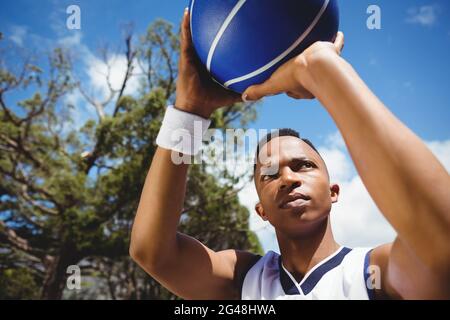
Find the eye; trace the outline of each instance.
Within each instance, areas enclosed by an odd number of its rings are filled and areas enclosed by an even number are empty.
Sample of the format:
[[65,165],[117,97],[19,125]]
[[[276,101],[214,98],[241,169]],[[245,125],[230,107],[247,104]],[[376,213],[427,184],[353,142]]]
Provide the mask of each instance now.
[[273,175],[262,175],[261,178],[262,181],[268,181],[273,179],[277,177],[276,176],[275,174]]
[[295,167],[296,171],[302,170],[315,168],[316,167],[314,163],[310,161],[304,160],[306,161],[301,161],[296,164]]
[[313,168],[313,164],[310,162],[303,162],[305,163],[301,164],[300,168],[306,168],[310,169],[308,168]]

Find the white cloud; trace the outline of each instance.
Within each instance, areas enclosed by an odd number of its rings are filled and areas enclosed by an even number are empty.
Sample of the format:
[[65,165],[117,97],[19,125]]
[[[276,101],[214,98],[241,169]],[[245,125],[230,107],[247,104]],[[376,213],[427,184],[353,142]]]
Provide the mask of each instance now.
[[[26,26],[13,25],[9,27],[10,31],[9,39],[19,46],[24,47],[35,52],[37,50],[43,57],[55,48],[60,47],[64,49],[70,55],[76,77],[81,84],[85,92],[93,99],[102,102],[109,93],[106,77],[107,71],[107,65],[88,48],[83,42],[83,33],[79,30],[74,30],[68,31],[62,22],[61,17],[66,17],[65,11],[58,7],[53,12],[50,18],[52,23],[51,26],[55,32],[57,38],[51,38],[43,37],[30,31]],[[71,128],[79,129],[88,119],[96,119],[97,116],[94,107],[89,105],[77,89],[63,97],[63,106],[71,105],[75,106],[69,110],[73,123],[67,125]],[[124,54],[112,54],[106,63],[111,66],[110,75],[110,82],[114,90],[119,90],[125,75],[127,62]],[[133,95],[137,92],[140,85],[140,78],[134,74],[143,72],[139,64],[136,61],[133,65],[133,74],[128,81],[125,94]],[[111,108],[105,110],[106,113],[112,112]],[[54,6],[58,5],[55,1]]]
[[48,16],[48,22],[50,27],[57,36],[60,37],[66,32],[68,31],[66,24],[66,20],[68,16],[66,12],[67,5],[65,5],[61,4],[61,1],[53,0],[51,2],[53,8]]
[[27,34],[27,27],[23,26],[15,25],[11,27],[11,34],[9,38],[12,41],[19,46],[23,46],[23,43],[25,38]]
[[82,43],[82,33],[79,31],[72,31],[70,35],[63,37],[62,37],[57,40],[57,44],[65,48],[80,48],[81,45],[81,47],[83,51],[87,50],[87,49]]
[[334,235],[337,241],[342,244],[350,247],[365,246],[374,246],[393,241],[395,237],[395,232],[382,215],[371,198],[358,175],[351,179],[340,183],[341,190],[339,200],[332,208],[331,219]]
[[439,7],[436,5],[426,5],[418,8],[416,7],[409,8],[407,12],[408,15],[406,19],[406,22],[414,24],[418,24],[424,26],[431,26],[435,24],[437,20],[437,18],[439,11]]
[[430,149],[437,157],[449,173],[450,171],[450,140],[445,140],[447,141],[436,141],[428,142],[427,145]]
[[71,105],[75,107],[82,103],[84,98],[83,98],[81,94],[78,90],[75,90],[65,95],[64,100],[65,103]]
[[342,181],[347,181],[353,174],[353,169],[352,165],[347,156],[340,148],[334,147],[321,147],[318,149],[327,166],[330,176],[331,181],[341,182]]
[[[372,247],[393,241],[396,234],[377,207],[364,186],[347,151],[341,135],[337,132],[326,139],[325,145],[318,147],[329,169],[332,181],[337,182],[341,188],[339,200],[332,208],[331,221],[335,238],[340,244],[352,247],[361,246]],[[250,228],[256,232],[262,244],[265,251],[270,250],[279,251],[274,230],[270,224],[261,220],[254,211],[254,206],[259,200],[253,183],[249,183],[239,194],[240,202],[247,207],[251,213],[250,220]],[[444,141],[434,141],[425,143],[447,169],[450,173],[450,140]]]
[[[110,92],[107,79],[108,71],[108,64],[110,67],[110,74],[109,78],[111,86],[113,90],[120,90],[123,81],[126,73],[127,61],[125,54],[115,54],[110,56],[106,63],[97,57],[91,55],[86,61],[86,72],[91,86],[97,94],[100,94],[104,99],[108,96]],[[127,81],[127,86],[124,93],[131,95],[135,94],[138,90],[139,86],[139,79],[137,76],[133,76]],[[133,65],[135,72],[140,68],[136,61]]]
[[[83,89],[89,97],[97,101],[102,102],[109,96],[110,92],[107,80],[108,64],[110,68],[110,74],[109,79],[112,89],[118,92],[121,88],[126,73],[127,61],[124,54],[114,54],[110,55],[106,63],[92,52],[82,41],[83,35],[81,31],[71,31],[68,35],[62,36],[56,40],[57,46],[68,49],[72,57],[79,59],[81,63],[77,68],[79,71],[79,80]],[[88,104],[78,90],[74,91],[65,98],[66,103],[72,104],[76,107],[72,112],[75,122],[77,128],[84,124],[85,121],[92,118],[96,118],[96,113],[93,106]],[[128,81],[124,94],[134,95],[138,90],[140,83],[139,77],[132,75]],[[141,68],[136,61],[133,64],[133,73],[142,72]],[[113,111],[108,109],[104,111],[107,113]]]

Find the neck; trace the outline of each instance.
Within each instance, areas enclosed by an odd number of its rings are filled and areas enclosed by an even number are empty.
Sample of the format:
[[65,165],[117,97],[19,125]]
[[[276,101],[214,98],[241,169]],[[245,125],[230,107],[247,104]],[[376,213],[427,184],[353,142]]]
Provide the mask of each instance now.
[[339,247],[339,246],[334,239],[330,223],[329,216],[313,232],[307,234],[294,237],[290,237],[284,234],[277,233],[277,237],[282,257],[282,262],[284,266],[293,276],[299,283],[304,275],[317,264],[335,252]]

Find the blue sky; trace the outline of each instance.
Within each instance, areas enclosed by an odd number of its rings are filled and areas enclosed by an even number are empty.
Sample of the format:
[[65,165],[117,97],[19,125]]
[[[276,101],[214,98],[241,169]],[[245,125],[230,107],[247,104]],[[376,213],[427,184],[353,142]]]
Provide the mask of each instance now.
[[[448,169],[450,160],[450,5],[448,1],[409,0],[405,1],[373,0],[339,0],[341,28],[345,35],[346,41],[343,57],[350,62],[366,83],[394,114],[426,142]],[[101,90],[101,84],[97,83],[92,69],[97,66],[95,52],[100,43],[118,44],[121,40],[121,26],[132,21],[136,34],[143,34],[149,24],[157,18],[162,18],[178,25],[184,8],[188,5],[188,1],[162,0],[142,0],[122,1],[118,0],[54,1],[10,0],[0,2],[0,29],[6,40],[33,51],[37,47],[41,50],[60,41],[76,46],[90,60],[79,66],[80,70],[93,87]],[[259,106],[258,119],[249,126],[256,128],[271,129],[283,127],[291,127],[300,131],[301,135],[310,139],[321,148],[334,176],[344,185],[343,205],[335,210],[341,212],[360,210],[362,216],[337,215],[337,232],[355,221],[361,221],[359,229],[340,231],[342,242],[353,245],[370,245],[391,239],[393,234],[385,222],[379,219],[380,214],[368,195],[354,170],[347,152],[332,120],[317,101],[297,101],[281,95],[264,99]],[[73,3],[81,7],[81,31],[72,31],[65,28],[66,8]],[[381,8],[381,30],[370,30],[366,27],[367,7],[374,4]],[[273,231],[263,226],[259,235],[266,249],[276,249]],[[93,116],[80,98],[73,95],[73,101],[83,112],[78,114],[79,118]],[[257,196],[251,186],[244,193],[243,201],[251,209]],[[361,228],[369,222],[374,226],[378,223],[379,227],[368,231]]]
[[[341,30],[345,33],[346,43],[343,55],[354,67],[371,88],[398,117],[425,140],[449,139],[450,133],[448,122],[450,118],[450,61],[449,57],[450,49],[450,6],[447,1],[384,1],[340,0]],[[7,38],[24,29],[23,46],[31,46],[32,42],[26,43],[32,34],[45,38],[54,40],[70,36],[77,32],[64,28],[66,17],[65,8],[72,3],[80,6],[82,22],[81,27],[82,43],[94,51],[100,42],[116,44],[120,41],[120,26],[129,22],[133,22],[137,34],[143,33],[150,22],[159,16],[178,25],[183,9],[189,2],[172,0],[160,1],[153,0],[113,1],[98,0],[94,1],[42,1],[19,0],[15,1],[2,1],[0,5],[0,29]],[[294,101],[282,95],[264,100],[260,107],[259,118],[252,126],[260,128],[292,127],[299,130],[303,136],[311,138],[316,143],[323,143],[327,136],[337,130],[332,121],[316,101]],[[381,30],[370,30],[366,27],[367,7],[371,4],[376,4],[381,8],[382,18]],[[416,17],[422,14],[423,18],[412,22],[414,12]],[[429,7],[432,9],[420,12],[421,7]]]

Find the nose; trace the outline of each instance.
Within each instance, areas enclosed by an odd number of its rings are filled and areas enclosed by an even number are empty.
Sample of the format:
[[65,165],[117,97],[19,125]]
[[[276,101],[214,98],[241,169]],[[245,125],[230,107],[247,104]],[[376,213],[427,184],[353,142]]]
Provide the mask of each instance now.
[[294,189],[302,185],[302,183],[298,175],[287,166],[286,167],[282,169],[279,190],[282,191],[286,190],[287,188]]

